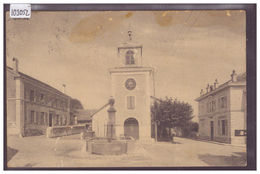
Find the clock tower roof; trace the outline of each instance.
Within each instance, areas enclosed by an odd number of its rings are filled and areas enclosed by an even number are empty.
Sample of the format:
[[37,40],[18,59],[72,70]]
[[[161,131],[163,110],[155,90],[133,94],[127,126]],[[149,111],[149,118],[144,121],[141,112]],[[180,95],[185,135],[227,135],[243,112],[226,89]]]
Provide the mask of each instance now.
[[132,31],[130,30],[129,29],[128,34],[129,37],[127,41],[119,46],[119,48],[133,48],[142,47],[142,45],[137,43],[134,43],[132,39]]

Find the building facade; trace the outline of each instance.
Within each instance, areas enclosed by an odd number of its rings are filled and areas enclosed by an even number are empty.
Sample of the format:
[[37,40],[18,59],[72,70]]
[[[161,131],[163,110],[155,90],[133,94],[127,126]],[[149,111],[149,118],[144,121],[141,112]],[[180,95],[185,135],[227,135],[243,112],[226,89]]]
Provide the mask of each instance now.
[[[116,127],[115,133],[117,137],[124,135],[133,137],[134,139],[147,140],[151,140],[151,125],[150,102],[150,95],[151,73],[152,69],[149,67],[142,67],[142,45],[133,43],[131,36],[132,32],[128,31],[129,39],[126,43],[118,47],[118,54],[119,62],[118,66],[114,68],[109,70],[111,77],[111,95],[115,100],[114,106],[116,110],[116,115],[115,119]],[[102,136],[103,132],[106,133],[107,115],[102,117],[102,116],[98,114],[93,116],[93,129],[97,135]]]
[[199,98],[195,99],[198,103],[199,135],[200,139],[210,140],[224,143],[235,144],[246,144],[247,117],[246,106],[246,72],[239,75],[237,75],[234,70],[232,74],[230,80],[223,84],[218,86],[217,79],[213,85],[208,85],[205,94],[202,89]]
[[[64,126],[72,124],[71,121],[72,120],[70,110],[70,102],[71,98],[64,93],[42,82],[18,71],[18,60],[15,58],[13,58],[13,68],[7,67],[6,70],[6,88],[7,110],[7,134],[14,134],[22,136],[37,135],[46,133],[46,127],[60,126]],[[65,84],[64,86],[64,92],[65,90]]]

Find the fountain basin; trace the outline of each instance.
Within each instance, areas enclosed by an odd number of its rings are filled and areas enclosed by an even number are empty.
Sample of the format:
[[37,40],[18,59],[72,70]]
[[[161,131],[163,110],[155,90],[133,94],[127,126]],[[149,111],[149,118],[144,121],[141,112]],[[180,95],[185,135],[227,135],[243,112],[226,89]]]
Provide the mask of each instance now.
[[98,138],[100,139],[94,139],[90,140],[86,143],[87,147],[87,151],[93,154],[108,155],[116,155],[125,154],[127,151],[127,143],[128,142],[124,141],[113,140],[110,142],[109,143],[107,139],[102,139]]

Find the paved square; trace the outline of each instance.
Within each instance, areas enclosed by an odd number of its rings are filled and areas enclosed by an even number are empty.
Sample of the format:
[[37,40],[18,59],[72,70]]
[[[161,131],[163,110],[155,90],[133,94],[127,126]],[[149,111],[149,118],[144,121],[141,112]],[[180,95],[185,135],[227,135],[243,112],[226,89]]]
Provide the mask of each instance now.
[[84,151],[84,140],[80,140],[78,135],[74,135],[72,136],[46,139],[44,136],[40,136],[20,138],[14,137],[8,137],[8,147],[7,151],[8,155],[8,166],[11,167],[180,167],[203,166],[246,166],[246,148],[242,147],[209,142],[205,142],[175,137],[175,144],[164,142],[151,143],[137,142],[135,150],[131,153],[118,156],[114,155],[115,156],[92,155]]

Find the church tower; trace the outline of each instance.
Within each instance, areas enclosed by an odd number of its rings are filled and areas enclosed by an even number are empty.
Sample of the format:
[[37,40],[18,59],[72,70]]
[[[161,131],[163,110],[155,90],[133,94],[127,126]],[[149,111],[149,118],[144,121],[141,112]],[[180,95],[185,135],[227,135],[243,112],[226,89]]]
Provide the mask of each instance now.
[[151,124],[150,101],[150,97],[151,71],[151,67],[142,67],[142,44],[135,44],[132,40],[132,31],[128,31],[129,38],[127,42],[118,47],[118,53],[119,65],[113,69],[109,70],[111,77],[111,94],[115,100],[115,109],[117,110],[115,119],[116,125],[116,136],[118,137],[123,134],[127,136],[131,136],[135,139],[146,140],[151,140]]

